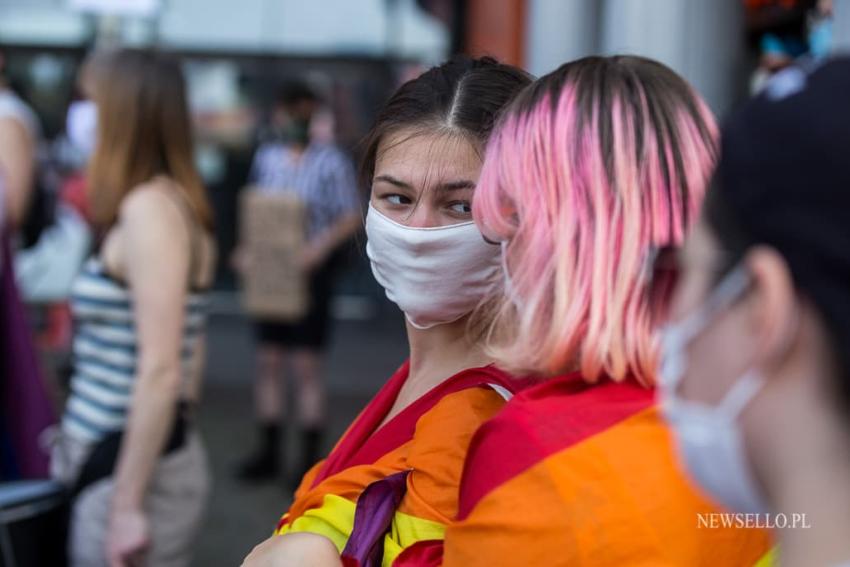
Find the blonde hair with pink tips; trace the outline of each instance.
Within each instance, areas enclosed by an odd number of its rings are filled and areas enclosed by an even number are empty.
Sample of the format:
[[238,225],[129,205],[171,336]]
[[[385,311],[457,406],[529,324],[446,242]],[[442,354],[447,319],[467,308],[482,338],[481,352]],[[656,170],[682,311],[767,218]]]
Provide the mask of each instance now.
[[488,239],[503,241],[507,276],[504,298],[498,302],[487,340],[489,351],[502,366],[514,372],[550,375],[577,369],[590,382],[604,374],[618,381],[630,376],[647,385],[652,384],[657,353],[647,296],[648,258],[655,246],[680,244],[698,212],[716,157],[717,127],[707,106],[682,78],[661,63],[638,57],[589,57],[567,64],[526,88],[509,108],[492,136],[473,204],[475,219]]

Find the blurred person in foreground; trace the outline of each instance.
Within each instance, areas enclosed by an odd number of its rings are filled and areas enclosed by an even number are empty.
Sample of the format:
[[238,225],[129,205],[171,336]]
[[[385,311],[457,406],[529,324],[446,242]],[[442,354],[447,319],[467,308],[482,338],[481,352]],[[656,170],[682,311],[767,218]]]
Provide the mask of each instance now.
[[539,377],[543,382],[516,395],[500,414],[479,428],[470,446],[460,490],[458,518],[446,530],[443,544],[424,542],[407,550],[394,565],[498,566],[621,566],[625,565],[752,566],[769,550],[769,537],[763,529],[698,529],[698,515],[720,511],[693,489],[678,467],[672,439],[655,399],[657,345],[645,266],[656,245],[681,242],[695,221],[716,156],[716,126],[711,112],[691,86],[666,66],[641,56],[590,57],[567,63],[523,91],[507,110],[490,142],[473,209],[483,235],[502,244],[506,296],[498,303],[487,350],[503,368]]
[[104,57],[103,77],[93,93],[98,119],[96,147],[89,168],[89,206],[101,237],[97,254],[87,262],[74,285],[71,302],[76,324],[73,344],[74,370],[60,434],[52,453],[52,475],[68,485],[73,496],[69,544],[71,564],[81,566],[145,564],[155,566],[187,566],[209,488],[206,459],[192,420],[192,408],[198,402],[205,319],[203,298],[212,278],[215,248],[211,233],[212,213],[193,162],[190,126],[182,73],[177,62],[152,52],[121,49]]
[[[477,427],[501,409],[521,384],[493,366],[483,350],[482,334],[471,326],[471,316],[493,287],[500,287],[498,246],[485,242],[470,216],[484,149],[498,113],[531,79],[520,69],[485,58],[457,57],[402,85],[381,110],[365,144],[363,178],[371,183],[371,197],[366,221],[367,251],[375,278],[405,314],[410,357],[364,409],[327,458],[305,476],[274,536],[256,548],[245,565],[299,565],[299,556],[315,561],[319,552],[338,562],[341,555],[351,565],[390,564],[403,550],[421,540],[439,538],[457,512],[458,487],[468,444]],[[301,548],[313,535],[324,548],[320,551]]]
[[47,471],[47,456],[38,443],[41,434],[55,422],[55,417],[42,376],[33,342],[30,321],[21,300],[15,265],[15,255],[33,195],[36,150],[40,133],[40,125],[34,112],[11,88],[6,77],[4,53],[0,50],[0,480],[13,480],[21,478],[43,478]]
[[[326,396],[322,364],[329,333],[331,295],[345,245],[361,227],[360,205],[354,169],[349,159],[335,146],[313,140],[311,134],[313,117],[320,103],[318,96],[303,82],[291,82],[282,88],[273,119],[278,139],[260,146],[254,158],[249,183],[261,191],[273,193],[292,193],[304,203],[306,211],[306,244],[301,254],[300,268],[308,275],[309,308],[305,316],[293,322],[256,320],[257,342],[257,374],[254,385],[254,401],[259,437],[257,449],[239,465],[236,476],[245,481],[276,479],[288,469],[279,456],[288,454],[283,446],[286,438],[286,383],[283,375],[285,364],[291,364],[297,387],[297,419],[301,440],[301,459],[294,467],[295,482],[320,458],[326,419]],[[251,259],[244,250],[238,248],[233,258],[238,270],[248,269]]]
[[[666,416],[674,430],[685,465],[699,486],[731,511],[758,514],[758,521],[775,526],[781,564],[790,567],[850,567],[850,394],[850,164],[847,159],[850,146],[850,58],[829,62],[809,73],[792,67],[777,74],[759,96],[731,117],[723,131],[720,161],[701,221],[678,255],[671,250],[656,263],[658,286],[671,301],[671,323],[665,331],[661,373]],[[742,514],[736,520],[753,522]]]
[[0,50],[0,167],[2,171],[4,187],[3,193],[6,224],[14,230],[19,229],[25,220],[32,196],[34,185],[37,146],[40,135],[40,125],[37,117],[31,108],[11,89],[5,74],[5,54]]
[[[41,228],[34,243],[18,252],[15,259],[18,285],[26,302],[42,308],[45,325],[40,337],[40,347],[46,351],[63,352],[69,348],[72,329],[72,319],[68,303],[71,287],[83,263],[90,253],[93,236],[87,203],[85,169],[93,151],[96,140],[97,117],[96,108],[91,98],[99,77],[99,53],[94,53],[82,63],[77,83],[81,97],[70,104],[66,116],[65,132],[50,149],[60,167],[57,198],[50,214],[50,222]],[[43,203],[34,202],[34,208]]]

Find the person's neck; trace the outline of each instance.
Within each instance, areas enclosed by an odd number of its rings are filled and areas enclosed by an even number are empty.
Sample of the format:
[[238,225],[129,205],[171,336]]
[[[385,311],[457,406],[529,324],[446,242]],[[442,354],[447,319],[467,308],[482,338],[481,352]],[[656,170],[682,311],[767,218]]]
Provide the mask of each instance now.
[[470,340],[467,331],[467,317],[455,322],[426,329],[418,329],[407,322],[408,339],[410,347],[410,368],[408,382],[420,386],[416,389],[424,390],[435,386],[444,380],[463,370],[486,365],[492,362],[484,353],[481,346]]
[[[806,412],[801,404],[799,412],[790,407],[781,416],[778,424],[756,442],[772,445],[760,453],[773,456],[760,466],[774,514],[784,514],[789,519],[789,528],[777,530],[781,562],[784,567],[832,567],[850,560],[850,540],[847,536],[847,528],[850,524],[850,440],[844,424],[836,412],[811,404],[805,406]],[[790,527],[795,514],[804,514],[796,527]]]
[[289,148],[292,153],[297,156],[304,154],[307,150],[310,144],[309,142],[304,143],[298,142],[289,142]]

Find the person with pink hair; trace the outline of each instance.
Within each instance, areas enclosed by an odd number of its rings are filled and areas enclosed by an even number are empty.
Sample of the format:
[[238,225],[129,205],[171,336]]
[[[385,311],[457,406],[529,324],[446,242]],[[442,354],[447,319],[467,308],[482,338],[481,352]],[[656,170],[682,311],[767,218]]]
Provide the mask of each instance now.
[[769,536],[763,531],[716,524],[718,508],[695,490],[678,468],[670,434],[656,404],[654,391],[658,350],[647,268],[657,247],[680,243],[696,219],[717,155],[717,129],[711,112],[688,84],[665,65],[639,56],[591,57],[568,63],[527,87],[507,109],[491,139],[473,205],[474,216],[485,237],[502,245],[505,288],[488,333],[488,351],[500,366],[518,375],[535,375],[542,383],[517,394],[499,414],[481,427],[471,442],[460,489],[458,519],[446,529],[444,542],[422,542],[407,550],[393,565],[501,566],[518,565],[668,565],[753,566],[769,550]]

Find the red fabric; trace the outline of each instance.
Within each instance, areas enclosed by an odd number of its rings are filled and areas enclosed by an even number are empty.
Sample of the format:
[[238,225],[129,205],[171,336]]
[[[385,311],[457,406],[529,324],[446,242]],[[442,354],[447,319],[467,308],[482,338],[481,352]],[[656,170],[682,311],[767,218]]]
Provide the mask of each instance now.
[[[464,519],[487,493],[549,456],[572,446],[615,425],[619,422],[649,407],[654,401],[653,390],[645,388],[631,380],[619,383],[605,379],[595,384],[587,383],[579,373],[573,373],[525,390],[514,398],[499,415],[482,426],[471,442],[467,458],[467,464],[475,460],[475,467],[466,467],[460,489],[459,506],[459,519]],[[604,411],[594,411],[594,406],[604,407]],[[535,445],[529,445],[529,439],[535,439]]]
[[87,191],[87,182],[84,174],[74,174],[66,179],[62,185],[60,191],[60,198],[66,203],[74,208],[87,222],[91,222],[91,215]]
[[443,551],[444,549],[443,540],[424,540],[418,542],[407,548],[399,555],[393,563],[393,567],[438,567],[442,565],[443,561]]
[[413,436],[418,420],[447,395],[472,387],[485,386],[490,383],[500,385],[514,394],[530,384],[528,380],[518,380],[493,366],[467,369],[449,378],[433,388],[375,431],[391,409],[409,373],[409,360],[401,366],[356,420],[352,427],[329,456],[313,482],[313,488],[329,477],[351,467],[375,462],[382,456],[409,441]]

